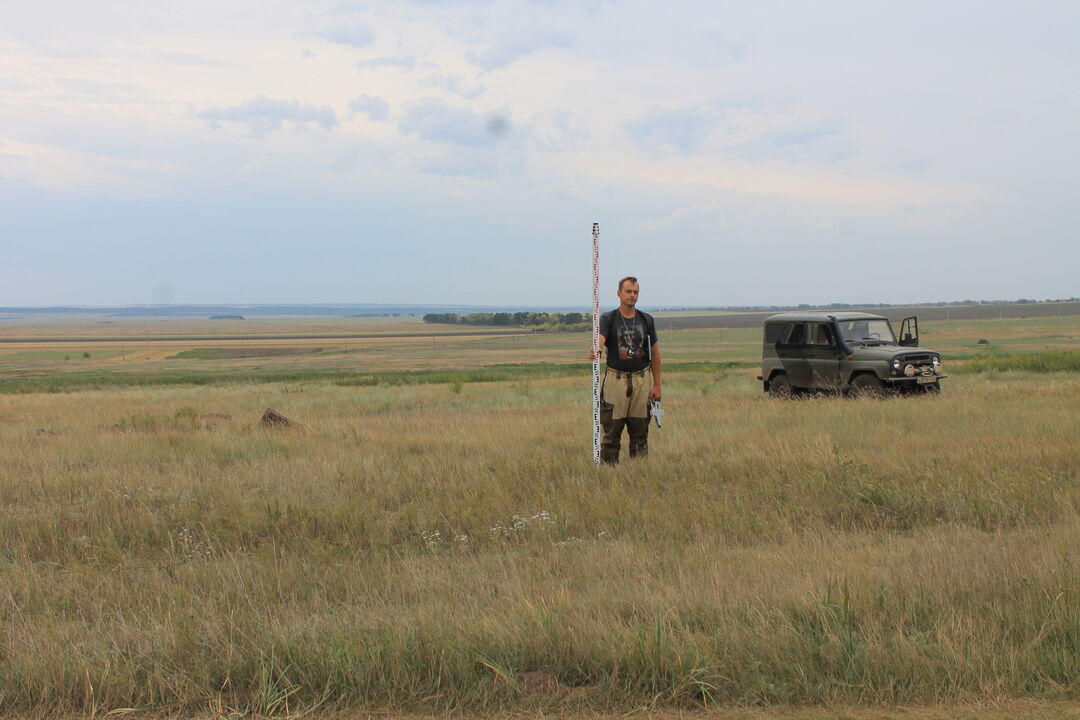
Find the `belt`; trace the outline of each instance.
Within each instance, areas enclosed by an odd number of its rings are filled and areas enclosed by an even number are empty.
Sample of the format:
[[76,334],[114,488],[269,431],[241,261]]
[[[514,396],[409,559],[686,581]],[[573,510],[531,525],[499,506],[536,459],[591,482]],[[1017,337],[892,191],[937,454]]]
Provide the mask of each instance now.
[[618,381],[624,378],[627,380],[626,397],[633,397],[633,378],[636,377],[643,378],[645,374],[651,368],[645,368],[641,370],[632,372],[615,370],[615,376]]

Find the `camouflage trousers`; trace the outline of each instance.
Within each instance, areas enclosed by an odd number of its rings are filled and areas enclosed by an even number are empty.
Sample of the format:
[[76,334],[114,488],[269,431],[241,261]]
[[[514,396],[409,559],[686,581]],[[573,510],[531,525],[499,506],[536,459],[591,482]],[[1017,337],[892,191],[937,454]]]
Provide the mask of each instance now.
[[601,411],[600,415],[603,432],[601,448],[601,460],[609,464],[618,464],[621,447],[621,437],[625,427],[629,437],[629,457],[645,457],[648,453],[649,411],[648,396],[653,384],[651,369],[630,373],[607,368],[601,392]]

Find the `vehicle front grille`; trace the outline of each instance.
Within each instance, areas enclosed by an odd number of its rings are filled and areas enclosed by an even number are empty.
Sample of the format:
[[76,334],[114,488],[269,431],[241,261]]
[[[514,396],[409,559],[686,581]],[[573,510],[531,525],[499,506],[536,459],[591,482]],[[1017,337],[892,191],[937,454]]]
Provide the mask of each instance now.
[[916,355],[907,355],[900,357],[901,364],[912,364],[917,366],[924,365],[928,365],[932,364],[933,355],[927,354],[918,354]]

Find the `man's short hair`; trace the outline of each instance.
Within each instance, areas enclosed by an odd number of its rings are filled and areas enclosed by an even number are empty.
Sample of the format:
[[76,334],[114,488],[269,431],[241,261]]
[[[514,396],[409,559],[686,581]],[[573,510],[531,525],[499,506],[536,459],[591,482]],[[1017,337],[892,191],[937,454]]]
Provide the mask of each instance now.
[[621,291],[623,287],[626,282],[631,282],[635,284],[639,284],[638,279],[633,276],[626,276],[619,281],[618,290]]

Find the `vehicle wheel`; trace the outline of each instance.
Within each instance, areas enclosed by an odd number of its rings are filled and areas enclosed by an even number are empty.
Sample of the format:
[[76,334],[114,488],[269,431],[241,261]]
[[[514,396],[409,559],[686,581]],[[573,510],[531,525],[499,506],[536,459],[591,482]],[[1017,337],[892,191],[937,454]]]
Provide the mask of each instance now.
[[854,397],[883,397],[885,393],[884,385],[873,373],[865,373],[856,376],[851,382],[849,386],[849,394]]
[[776,375],[770,380],[769,391],[770,396],[778,398],[789,398],[793,396],[793,391],[789,381],[786,375],[782,373]]

